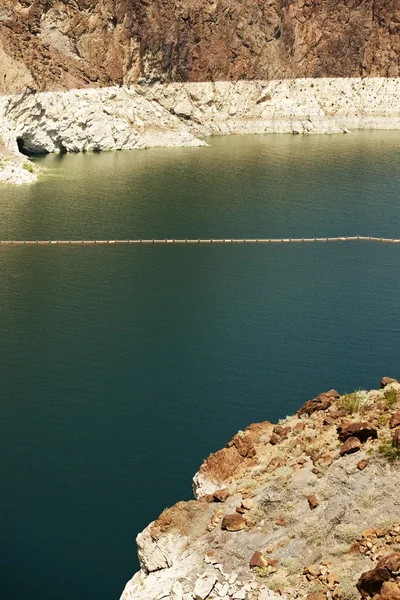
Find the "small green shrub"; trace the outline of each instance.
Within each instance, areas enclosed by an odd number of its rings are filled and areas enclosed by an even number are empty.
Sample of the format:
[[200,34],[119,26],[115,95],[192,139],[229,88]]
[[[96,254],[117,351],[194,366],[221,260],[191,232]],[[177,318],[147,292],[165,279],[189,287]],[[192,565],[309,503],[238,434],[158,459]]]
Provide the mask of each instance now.
[[340,399],[340,407],[348,413],[353,414],[361,412],[369,403],[369,399],[366,392],[362,390],[357,390],[352,393],[348,394],[344,394]]
[[280,589],[284,588],[287,583],[287,578],[283,576],[277,574],[271,576],[268,582],[268,587],[274,591]]
[[378,418],[378,423],[379,427],[383,427],[387,425],[390,419],[390,414],[388,413],[382,413]]
[[398,449],[394,444],[392,438],[383,438],[378,449],[379,453],[390,462],[394,461],[400,457],[399,447]]
[[269,575],[269,571],[268,567],[259,567],[257,566],[252,569],[253,571],[254,572],[261,577],[268,577]]
[[23,165],[23,169],[29,172],[29,173],[33,173],[34,171],[34,166],[29,162],[25,162]]
[[389,408],[393,408],[397,403],[397,393],[394,389],[390,389],[385,391],[384,392],[384,398],[385,402]]

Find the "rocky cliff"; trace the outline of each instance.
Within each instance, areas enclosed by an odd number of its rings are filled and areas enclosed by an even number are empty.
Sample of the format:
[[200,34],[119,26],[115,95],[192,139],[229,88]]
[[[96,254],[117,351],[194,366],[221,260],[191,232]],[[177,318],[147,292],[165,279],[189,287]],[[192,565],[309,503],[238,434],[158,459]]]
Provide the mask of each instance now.
[[322,77],[398,76],[400,51],[400,6],[397,0],[2,0],[0,10],[0,93],[20,92],[28,85],[40,91],[149,82],[241,80]]
[[300,598],[310,600],[399,600],[400,596],[400,385],[395,379],[383,378],[380,390],[359,391],[341,396],[333,389],[305,403],[295,416],[288,417],[275,425],[267,421],[252,425],[241,431],[222,449],[208,457],[194,478],[194,500],[179,503],[165,511],[138,536],[137,541],[141,569],[127,585],[121,600],[269,600]]
[[144,84],[128,88],[120,87],[37,93],[27,91],[18,95],[0,96],[0,135],[9,149],[17,153],[18,147],[28,153],[144,148],[152,146],[200,146],[206,144],[199,138],[211,135],[255,133],[331,133],[346,132],[350,129],[400,129],[400,79],[378,78],[356,79],[304,79],[263,82],[243,82]]

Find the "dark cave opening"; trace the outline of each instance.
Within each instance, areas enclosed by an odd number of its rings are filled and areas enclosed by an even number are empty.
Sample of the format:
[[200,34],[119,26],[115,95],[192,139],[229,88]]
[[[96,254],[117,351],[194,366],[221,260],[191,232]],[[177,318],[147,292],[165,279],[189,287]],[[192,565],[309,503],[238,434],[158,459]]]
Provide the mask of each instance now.
[[24,139],[22,137],[18,137],[16,141],[17,141],[18,149],[20,153],[25,155],[27,156],[31,155],[30,154],[25,145]]

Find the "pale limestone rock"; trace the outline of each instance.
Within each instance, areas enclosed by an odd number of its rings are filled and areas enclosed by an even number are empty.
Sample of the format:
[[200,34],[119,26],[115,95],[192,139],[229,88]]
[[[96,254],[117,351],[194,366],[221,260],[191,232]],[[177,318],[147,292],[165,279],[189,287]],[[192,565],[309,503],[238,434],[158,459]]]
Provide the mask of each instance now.
[[178,116],[185,117],[183,118],[188,118],[192,115],[193,107],[187,96],[186,98],[182,99],[174,108],[174,113]]
[[223,584],[216,584],[215,589],[218,595],[219,596],[223,598],[224,597],[228,595],[229,589],[229,584],[225,583]]
[[37,180],[37,172],[31,172],[24,167],[25,163],[13,158],[9,157],[2,159],[0,156],[0,184],[14,184],[19,185],[32,183]]
[[[16,150],[16,138],[21,137],[30,151],[45,152],[102,150],[137,148],[156,146],[199,146],[205,144],[196,136],[259,133],[337,133],[354,129],[400,129],[400,78],[369,78],[365,79],[337,78],[333,79],[312,79],[256,81],[155,84],[121,88],[117,87],[34,94],[27,92],[17,95],[0,97],[0,131],[10,149]],[[51,36],[56,17],[49,12],[45,18],[44,36]],[[63,45],[61,26],[59,45],[66,54],[70,50]],[[20,83],[28,85],[28,78]]]
[[207,572],[197,579],[194,587],[193,596],[194,600],[206,600],[212,591],[218,579],[217,576],[214,572]]
[[157,103],[127,88],[106,88],[102,89],[74,90],[66,92],[52,92],[39,94],[27,93],[16,96],[0,96],[0,130],[9,148],[15,151],[17,138],[23,139],[26,150],[32,152],[47,152],[105,150],[140,148],[156,146],[200,146],[206,144],[197,139],[179,119]]
[[202,472],[197,472],[193,478],[193,489],[194,497],[198,499],[203,496],[214,493],[220,487],[218,483],[211,482]]
[[263,590],[259,593],[258,600],[277,600],[279,599],[284,600],[285,597],[279,595],[268,589],[264,589],[266,590]]
[[242,588],[243,589],[241,589],[237,591],[232,594],[232,599],[235,600],[245,600],[246,598],[246,590]]
[[169,600],[183,600],[183,590],[182,585],[180,581],[176,581],[173,585],[170,592],[169,596]]
[[151,523],[143,532],[138,535],[136,539],[137,543],[139,560],[142,568],[145,572],[151,572],[171,567],[179,556],[187,540],[186,537],[172,533],[163,536],[158,540],[154,540],[151,534]]

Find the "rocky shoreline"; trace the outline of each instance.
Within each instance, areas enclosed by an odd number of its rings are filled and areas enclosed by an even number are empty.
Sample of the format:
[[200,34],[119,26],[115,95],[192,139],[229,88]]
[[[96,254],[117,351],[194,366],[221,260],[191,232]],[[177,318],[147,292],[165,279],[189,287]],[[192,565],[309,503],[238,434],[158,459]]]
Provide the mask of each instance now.
[[11,152],[5,148],[0,139],[0,184],[14,184],[18,185],[28,183],[32,183],[37,180],[40,170],[30,161],[24,156],[16,152]]
[[194,477],[194,501],[180,502],[166,510],[136,538],[141,569],[126,586],[120,600],[271,600],[279,598],[317,600],[400,600],[400,594],[400,398],[400,385],[397,380],[385,377],[379,390],[361,390],[341,396],[333,389],[307,402],[298,412],[274,425],[267,421],[251,425],[235,435],[224,448],[209,456]]
[[204,146],[203,137],[214,135],[269,133],[345,133],[353,129],[400,129],[400,78],[331,78],[260,81],[148,84],[125,87],[95,88],[37,93],[30,87],[21,94],[0,96],[0,137],[9,152],[17,154],[20,148],[27,153],[68,152],[137,149],[159,146]]

